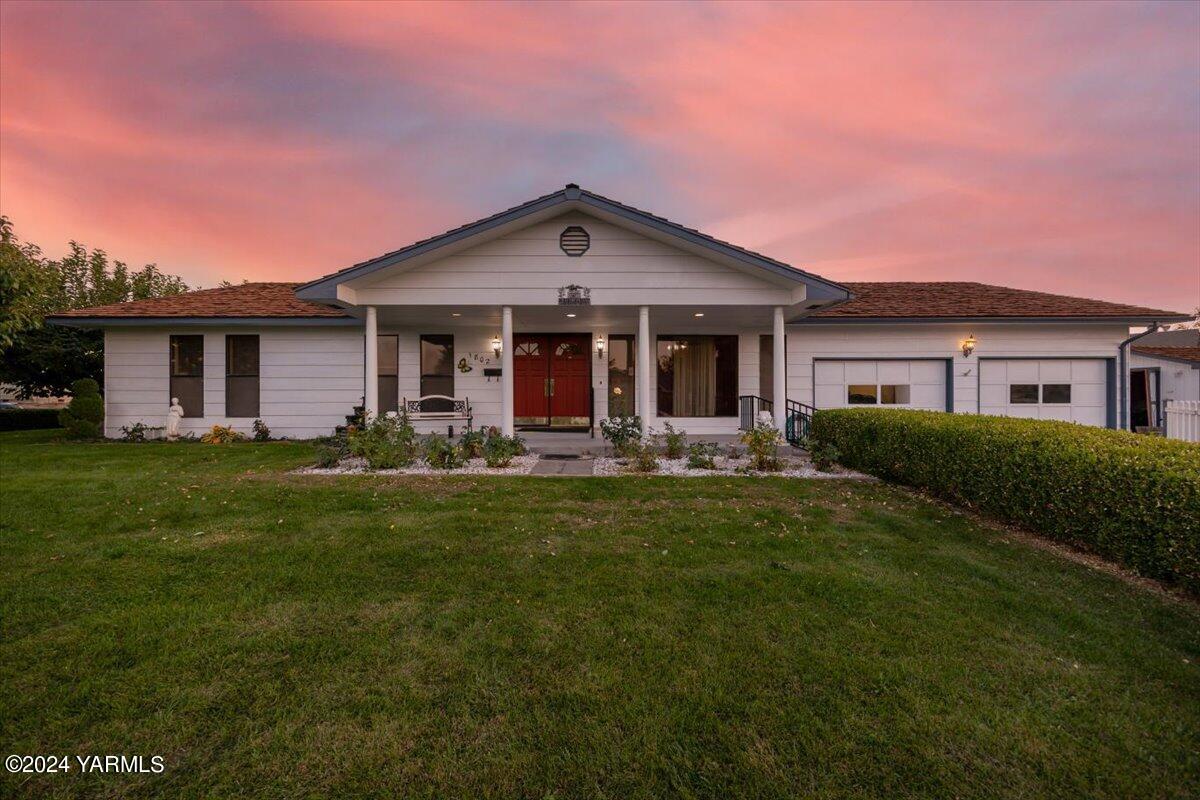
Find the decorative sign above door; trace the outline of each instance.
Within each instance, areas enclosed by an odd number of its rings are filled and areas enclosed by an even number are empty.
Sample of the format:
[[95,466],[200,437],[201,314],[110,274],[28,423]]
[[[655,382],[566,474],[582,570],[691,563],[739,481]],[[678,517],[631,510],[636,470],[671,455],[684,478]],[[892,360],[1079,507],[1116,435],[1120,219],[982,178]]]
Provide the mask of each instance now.
[[590,288],[572,284],[558,289],[558,305],[590,305]]

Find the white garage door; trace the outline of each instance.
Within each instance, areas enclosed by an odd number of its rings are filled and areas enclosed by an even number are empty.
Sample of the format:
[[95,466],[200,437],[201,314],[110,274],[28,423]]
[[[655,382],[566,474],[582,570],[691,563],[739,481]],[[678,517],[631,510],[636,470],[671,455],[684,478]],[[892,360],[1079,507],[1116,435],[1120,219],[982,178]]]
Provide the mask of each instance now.
[[837,408],[849,406],[870,405],[936,410],[946,410],[946,360],[879,361],[838,361],[817,359],[814,363],[814,395],[816,408]]
[[1062,420],[1105,427],[1107,420],[1106,362],[1102,359],[1057,360],[987,360],[980,360],[980,413],[1006,416]]

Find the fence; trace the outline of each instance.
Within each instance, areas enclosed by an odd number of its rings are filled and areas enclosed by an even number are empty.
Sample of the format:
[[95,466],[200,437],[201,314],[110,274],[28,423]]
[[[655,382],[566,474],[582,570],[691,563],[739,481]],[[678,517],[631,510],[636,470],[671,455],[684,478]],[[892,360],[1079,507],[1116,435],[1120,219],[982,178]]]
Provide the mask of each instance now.
[[1168,438],[1192,442],[1200,442],[1200,401],[1182,401],[1174,400],[1167,402],[1165,411],[1166,425],[1166,434]]

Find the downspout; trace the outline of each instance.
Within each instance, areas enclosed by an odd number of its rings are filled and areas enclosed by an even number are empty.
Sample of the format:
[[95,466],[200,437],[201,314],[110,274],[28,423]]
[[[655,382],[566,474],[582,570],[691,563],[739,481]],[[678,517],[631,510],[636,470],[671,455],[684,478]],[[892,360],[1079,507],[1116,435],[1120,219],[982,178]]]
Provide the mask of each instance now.
[[1146,331],[1131,336],[1120,343],[1118,348],[1119,352],[1119,360],[1118,425],[1118,430],[1128,430],[1128,386],[1127,349],[1131,343],[1159,330],[1159,322],[1153,322]]

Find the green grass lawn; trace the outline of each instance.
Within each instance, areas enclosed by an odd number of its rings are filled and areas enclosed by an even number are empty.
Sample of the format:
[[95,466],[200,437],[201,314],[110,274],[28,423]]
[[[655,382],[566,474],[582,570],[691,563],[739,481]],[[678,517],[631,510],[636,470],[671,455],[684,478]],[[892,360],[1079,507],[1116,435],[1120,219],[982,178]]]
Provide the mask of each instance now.
[[886,484],[771,479],[306,477],[286,474],[311,458],[309,445],[64,444],[35,432],[0,435],[0,747],[4,753],[161,755],[167,768],[161,775],[0,775],[0,795],[38,797],[926,797],[1194,797],[1200,784],[1200,612],[1019,542]]

